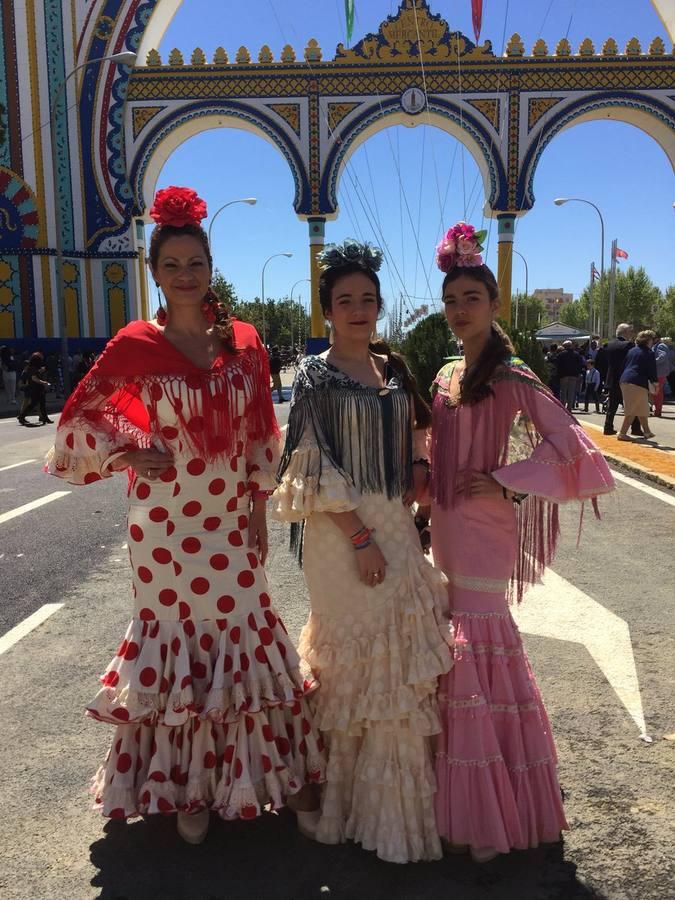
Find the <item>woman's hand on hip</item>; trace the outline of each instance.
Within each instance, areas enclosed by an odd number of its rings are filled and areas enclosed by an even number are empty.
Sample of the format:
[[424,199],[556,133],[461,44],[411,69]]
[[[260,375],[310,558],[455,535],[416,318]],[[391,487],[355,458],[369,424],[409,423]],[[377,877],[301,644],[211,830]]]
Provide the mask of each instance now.
[[156,480],[174,464],[173,455],[154,450],[138,450],[125,453],[115,459],[115,469],[131,468],[139,477],[150,480]]
[[385,577],[387,563],[379,547],[372,539],[370,545],[363,549],[359,550],[354,550],[359,571],[360,580],[365,584],[371,587],[374,587],[383,582]]
[[[471,497],[490,498],[503,498],[502,486],[491,474],[476,472],[471,472],[469,493]],[[457,490],[458,494],[465,494],[465,482],[461,480],[461,485]]]

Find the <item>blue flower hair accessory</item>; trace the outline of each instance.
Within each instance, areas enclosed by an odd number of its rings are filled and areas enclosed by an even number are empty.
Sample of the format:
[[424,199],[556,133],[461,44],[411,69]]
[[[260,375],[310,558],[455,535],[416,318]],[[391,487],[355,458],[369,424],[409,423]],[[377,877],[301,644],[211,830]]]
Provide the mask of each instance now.
[[381,249],[366,242],[362,243],[350,238],[339,244],[332,244],[326,245],[325,249],[318,254],[317,259],[321,268],[325,269],[344,266],[354,263],[360,263],[374,272],[380,269],[383,259],[383,254]]

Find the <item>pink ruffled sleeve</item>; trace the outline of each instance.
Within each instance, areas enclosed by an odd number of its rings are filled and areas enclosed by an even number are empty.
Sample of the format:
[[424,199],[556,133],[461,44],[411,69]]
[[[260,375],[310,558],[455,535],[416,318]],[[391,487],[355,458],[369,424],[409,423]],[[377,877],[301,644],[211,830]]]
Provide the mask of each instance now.
[[506,488],[515,492],[531,494],[556,503],[589,499],[614,490],[615,484],[608,466],[600,451],[571,415],[549,393],[527,384],[521,384],[517,390],[517,401],[520,411],[530,420],[541,439],[528,458],[513,462],[492,472],[493,477]]

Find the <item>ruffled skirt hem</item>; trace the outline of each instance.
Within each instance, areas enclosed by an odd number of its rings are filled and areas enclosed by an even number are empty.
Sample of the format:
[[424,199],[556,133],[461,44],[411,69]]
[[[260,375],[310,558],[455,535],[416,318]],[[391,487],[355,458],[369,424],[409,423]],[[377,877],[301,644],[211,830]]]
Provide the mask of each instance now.
[[454,668],[440,679],[439,698],[443,730],[436,759],[436,775],[439,786],[435,801],[437,822],[441,837],[453,844],[467,844],[474,848],[493,848],[502,853],[558,841],[561,831],[567,828],[556,770],[556,753],[548,718],[515,623],[509,614],[479,616],[459,612],[454,618],[456,642]]
[[181,811],[194,812],[204,808],[214,809],[223,819],[256,818],[266,806],[276,809],[284,805],[287,797],[299,791],[304,785],[324,781],[326,768],[322,739],[313,735],[306,701],[296,701],[291,707],[275,708],[252,715],[245,714],[235,723],[214,723],[194,717],[183,727],[174,728],[122,725],[118,727],[106,761],[99,769],[92,782],[95,807],[108,817],[121,818]]

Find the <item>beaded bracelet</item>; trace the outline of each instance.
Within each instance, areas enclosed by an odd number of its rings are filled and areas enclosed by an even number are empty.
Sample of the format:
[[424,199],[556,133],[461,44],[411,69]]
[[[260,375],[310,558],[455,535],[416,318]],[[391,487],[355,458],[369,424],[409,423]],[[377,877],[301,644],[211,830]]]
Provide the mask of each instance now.
[[369,537],[369,539],[358,545],[354,545],[354,550],[359,551],[365,549],[371,545],[372,541]]
[[362,543],[365,540],[369,539],[370,535],[370,530],[365,526],[360,529],[350,537],[351,542],[355,545]]
[[371,532],[365,525],[350,538],[355,550],[361,550],[371,545],[372,542],[371,537]]

